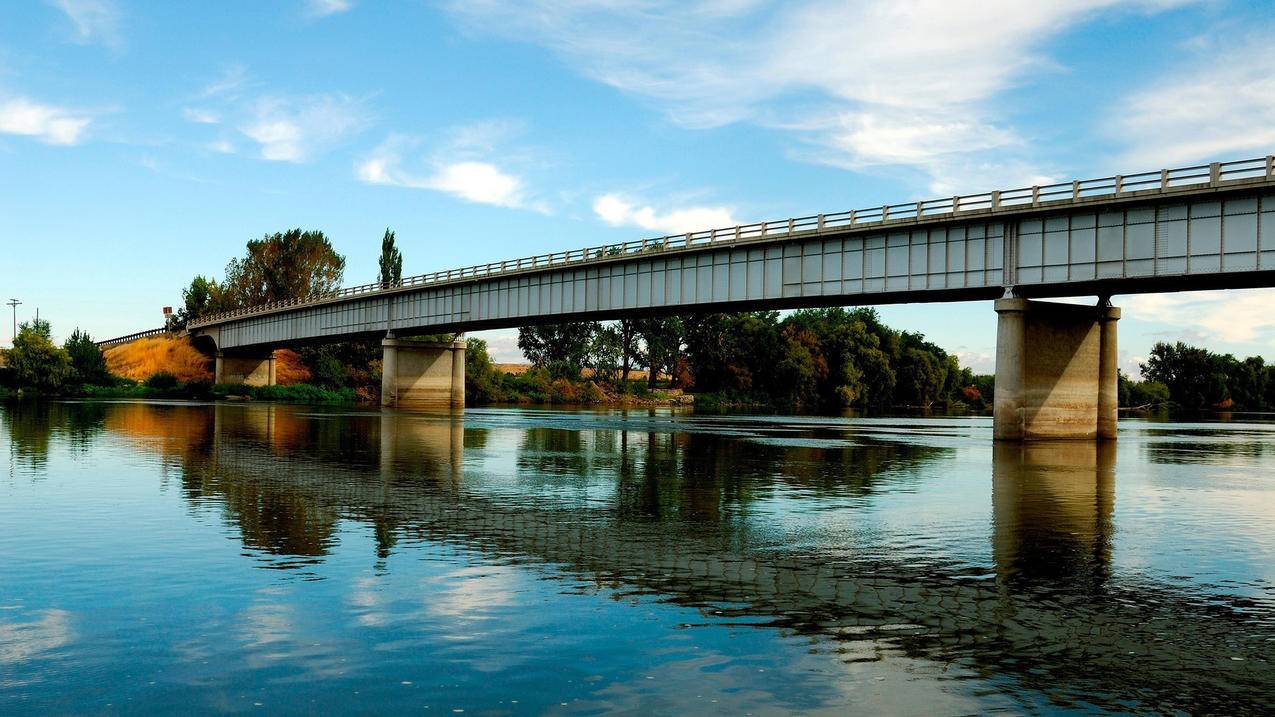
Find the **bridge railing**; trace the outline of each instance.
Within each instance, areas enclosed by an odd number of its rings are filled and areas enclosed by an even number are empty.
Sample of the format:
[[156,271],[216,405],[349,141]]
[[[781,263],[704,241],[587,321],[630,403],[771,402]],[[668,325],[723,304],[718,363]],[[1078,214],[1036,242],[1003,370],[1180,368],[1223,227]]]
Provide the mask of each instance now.
[[217,323],[229,319],[301,305],[325,302],[358,295],[592,262],[612,260],[617,257],[661,251],[694,249],[717,244],[754,241],[896,222],[914,222],[939,216],[1039,206],[1061,206],[1097,197],[1153,193],[1200,185],[1214,186],[1228,182],[1258,179],[1275,180],[1275,154],[1264,157],[1018,188],[760,222],[558,252],[410,276],[391,284],[373,283],[347,287],[326,294],[241,308],[207,316],[188,323],[191,328]]
[[147,330],[107,340],[96,342],[96,345],[101,348],[127,343],[138,339],[161,335],[166,335],[172,333],[167,327],[162,327],[154,329]]

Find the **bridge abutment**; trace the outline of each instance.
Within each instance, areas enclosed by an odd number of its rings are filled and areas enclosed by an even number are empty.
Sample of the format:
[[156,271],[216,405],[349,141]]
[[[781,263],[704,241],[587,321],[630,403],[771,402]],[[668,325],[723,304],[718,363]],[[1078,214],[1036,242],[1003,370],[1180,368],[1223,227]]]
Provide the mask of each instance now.
[[1115,440],[1118,414],[1118,361],[1116,324],[1121,310],[1104,303],[1097,307],[1034,301],[1018,298],[997,300],[998,330],[994,408],[994,436],[997,440],[1022,441],[1062,439]]
[[218,350],[215,360],[215,383],[220,384],[263,386],[276,385],[276,359],[274,351],[244,354],[240,353],[229,354]]
[[442,409],[463,410],[465,398],[465,341],[459,337],[455,341],[446,343],[418,342],[393,338],[383,339],[382,387],[381,406],[420,409]]

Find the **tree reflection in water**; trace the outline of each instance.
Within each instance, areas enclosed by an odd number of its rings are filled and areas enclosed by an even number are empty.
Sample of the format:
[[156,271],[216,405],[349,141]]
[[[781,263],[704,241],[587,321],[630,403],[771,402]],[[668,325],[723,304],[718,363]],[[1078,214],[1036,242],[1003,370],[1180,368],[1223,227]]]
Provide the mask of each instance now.
[[[903,439],[887,431],[860,431],[849,439],[826,427],[793,441],[747,440],[748,424],[732,420],[727,428],[708,419],[679,423],[639,415],[536,419],[536,413],[470,412],[465,418],[369,412],[332,413],[285,406],[160,407],[137,403],[54,409],[43,419],[6,408],[5,423],[24,461],[45,451],[54,430],[83,438],[103,429],[176,462],[187,501],[222,510],[249,550],[281,558],[267,564],[287,568],[324,559],[343,519],[372,525],[380,568],[402,538],[439,541],[637,592],[835,644],[847,660],[879,659],[884,650],[965,667],[1036,690],[1058,704],[1158,711],[1255,712],[1275,698],[1275,618],[1266,604],[1114,573],[1116,447],[1106,444],[995,445],[991,449],[990,563],[987,575],[919,563],[887,551],[772,550],[760,540],[776,515],[756,508],[777,495],[840,499],[849,519],[866,517],[868,499],[888,484],[953,459],[953,445]],[[73,431],[60,413],[88,412]]]

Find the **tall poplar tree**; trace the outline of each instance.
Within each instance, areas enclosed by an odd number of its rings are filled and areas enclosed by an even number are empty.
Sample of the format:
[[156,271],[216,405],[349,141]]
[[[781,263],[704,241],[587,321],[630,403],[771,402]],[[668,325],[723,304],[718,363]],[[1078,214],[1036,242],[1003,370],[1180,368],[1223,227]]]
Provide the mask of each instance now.
[[379,281],[382,287],[396,286],[401,282],[402,274],[402,254],[396,246],[395,232],[387,228],[382,241],[381,253],[379,261]]

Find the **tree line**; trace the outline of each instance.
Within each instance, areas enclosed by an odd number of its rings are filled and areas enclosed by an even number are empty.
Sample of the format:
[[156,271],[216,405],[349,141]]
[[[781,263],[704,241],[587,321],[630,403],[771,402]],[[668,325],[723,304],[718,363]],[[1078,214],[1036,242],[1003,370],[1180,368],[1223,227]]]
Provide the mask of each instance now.
[[1155,405],[1170,405],[1190,410],[1223,410],[1266,411],[1275,410],[1275,365],[1268,365],[1262,357],[1255,356],[1239,359],[1231,354],[1221,354],[1180,342],[1158,342],[1152,349],[1147,360],[1140,365],[1143,381],[1122,381],[1121,405],[1130,406]]
[[[722,313],[694,316],[629,319],[613,322],[570,322],[520,328],[517,344],[534,368],[554,379],[579,380],[587,368],[593,381],[623,387],[634,366],[647,370],[646,388],[654,388],[664,375],[671,386],[717,396],[727,404],[763,405],[804,410],[873,409],[948,406],[959,403],[981,407],[992,398],[992,381],[960,366],[957,358],[917,333],[896,330],[885,325],[872,308],[803,309],[781,317],[777,311]],[[499,397],[500,383],[484,387],[481,383],[474,389]],[[472,369],[485,376],[489,371],[480,365]]]

